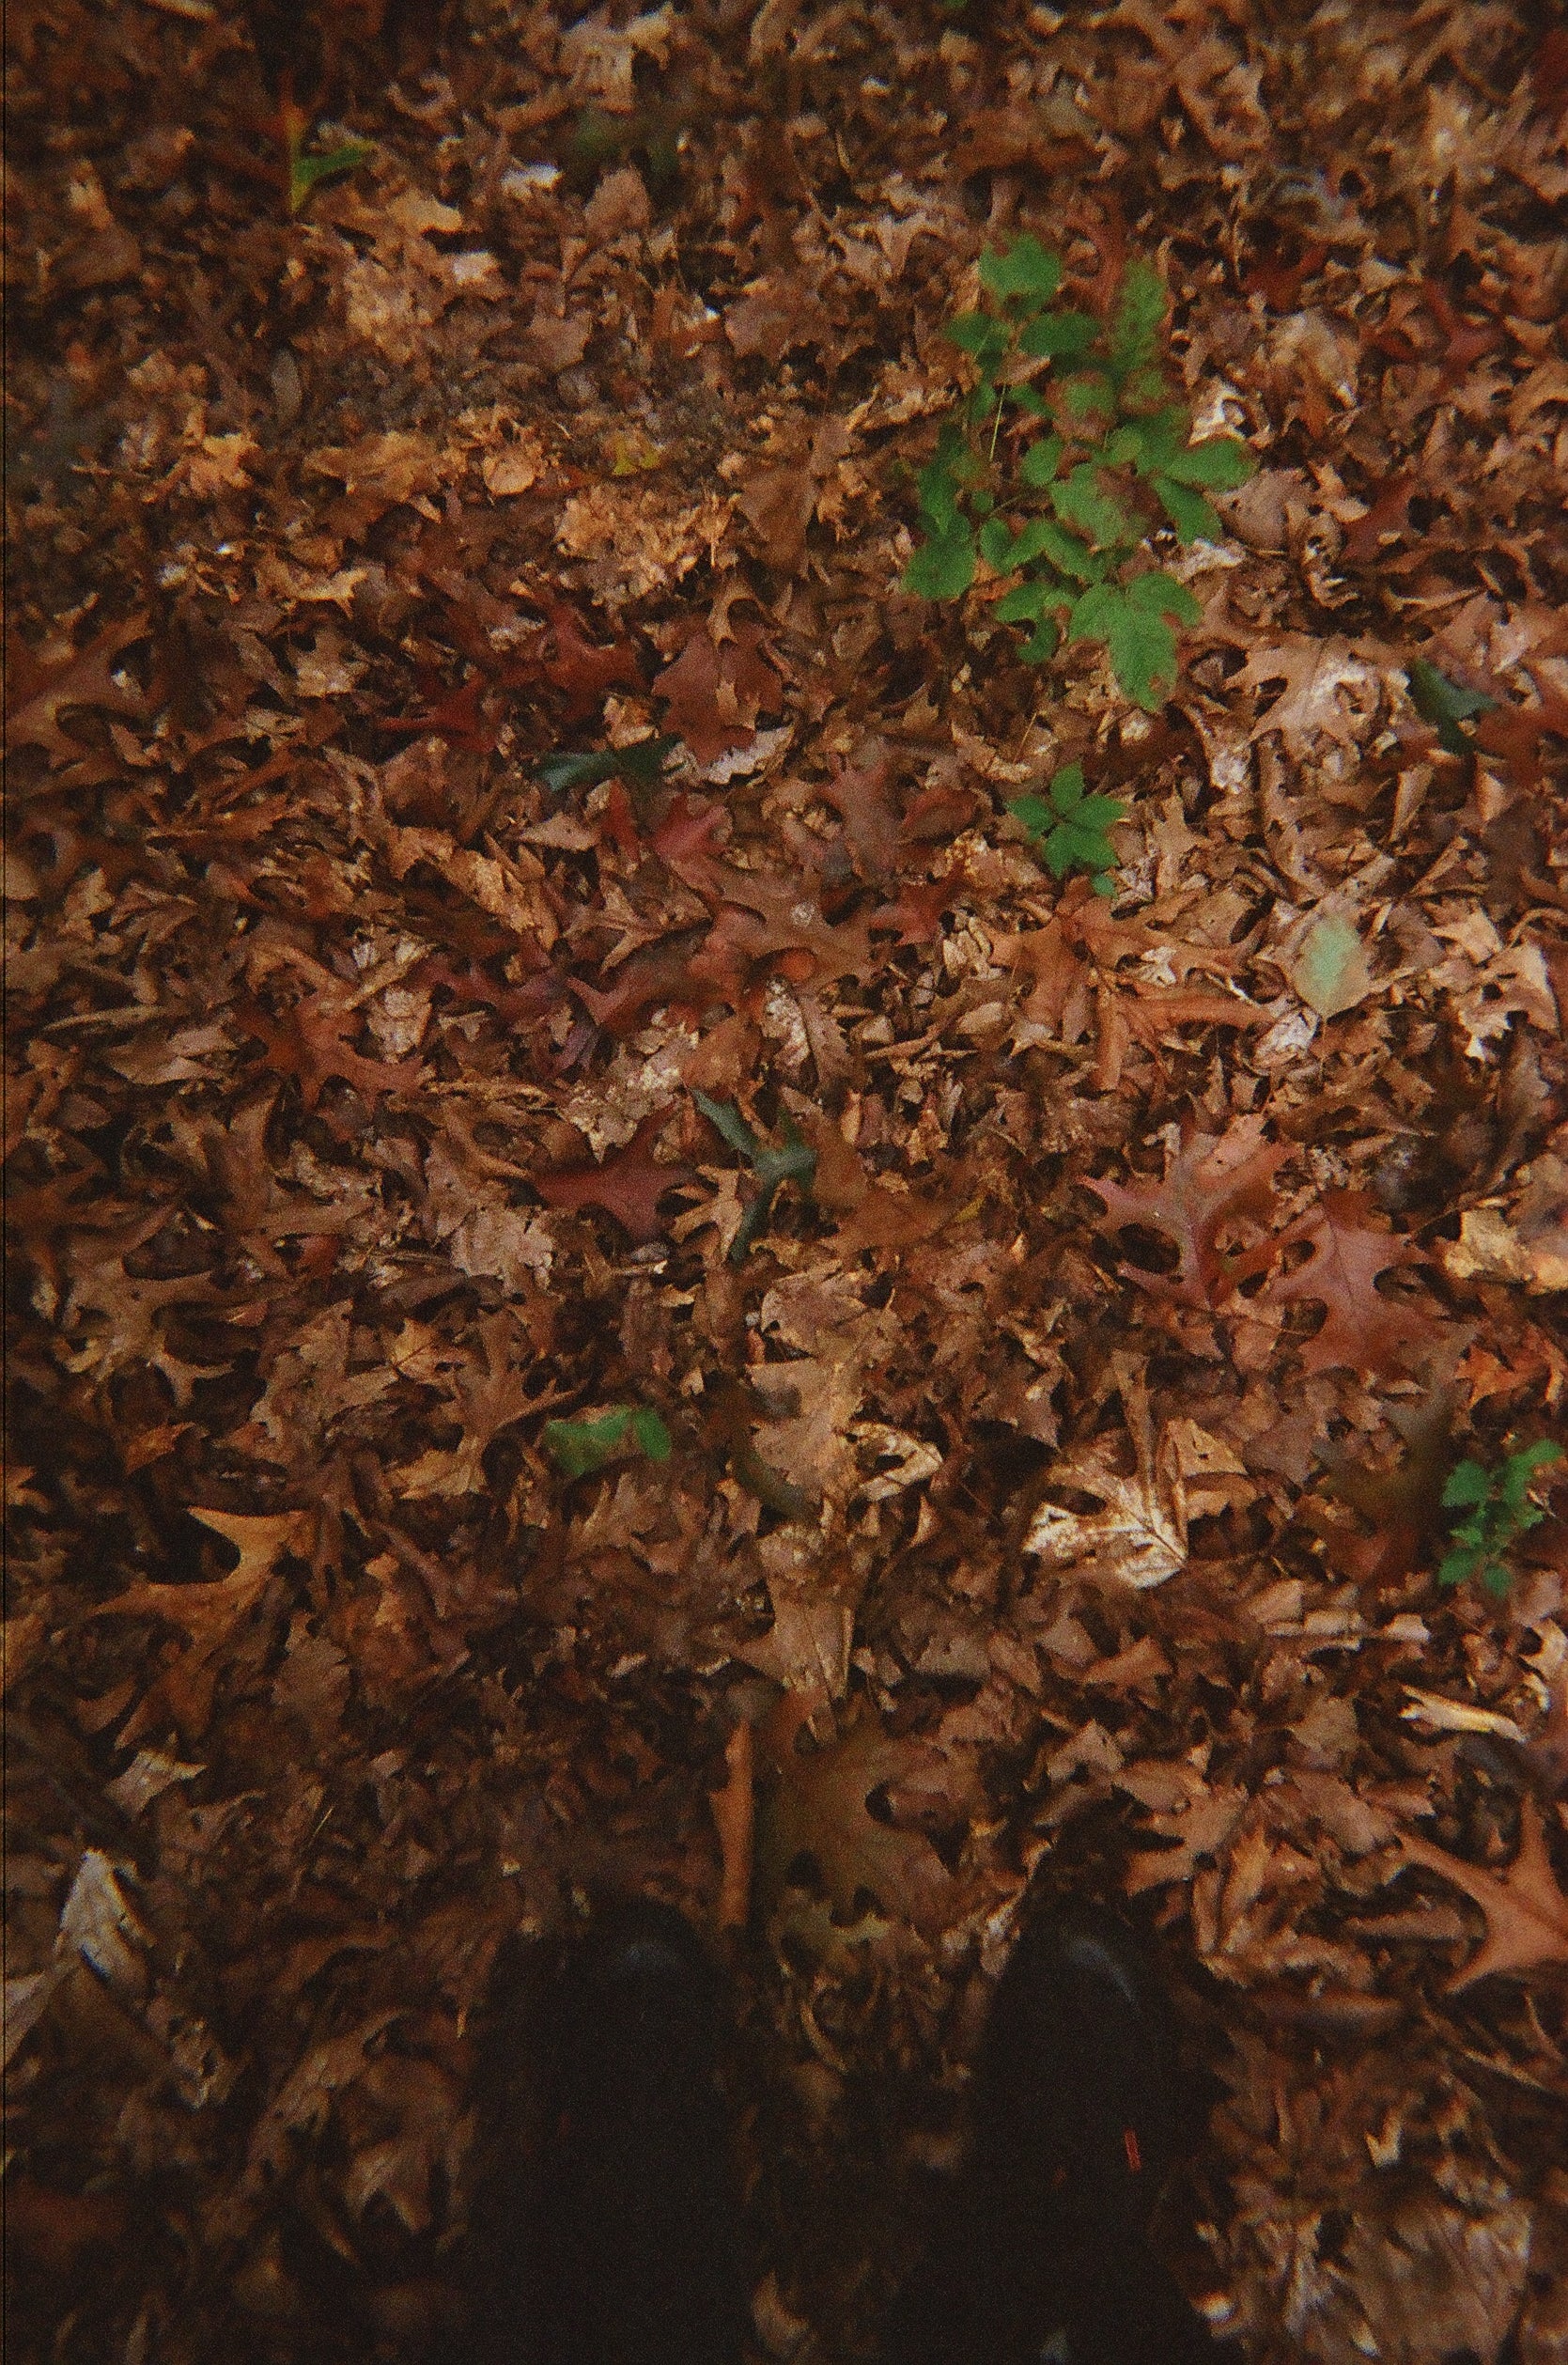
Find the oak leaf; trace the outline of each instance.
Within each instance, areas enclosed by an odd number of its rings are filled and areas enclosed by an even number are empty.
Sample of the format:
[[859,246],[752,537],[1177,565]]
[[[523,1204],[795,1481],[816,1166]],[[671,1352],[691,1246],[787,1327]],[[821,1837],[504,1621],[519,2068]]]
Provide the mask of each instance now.
[[783,705],[783,685],[777,673],[761,653],[762,628],[744,620],[734,627],[730,637],[716,645],[706,627],[699,627],[687,641],[679,656],[654,679],[654,692],[668,702],[667,721],[703,765],[752,743],[760,711],[779,711]]
[[877,1820],[868,1810],[868,1799],[881,1788],[908,1780],[932,1762],[934,1753],[919,1742],[886,1735],[874,1712],[864,1710],[843,1737],[807,1754],[796,1746],[810,1703],[799,1694],[787,1693],[757,1735],[776,1775],[759,1800],[756,1832],[757,1873],[765,1906],[770,1910],[782,1894],[797,1858],[813,1859],[836,1913],[848,1920],[862,1890],[926,1932],[943,1927],[955,1883],[925,1836]]
[[665,1226],[658,1206],[664,1194],[697,1179],[684,1165],[657,1163],[652,1147],[669,1119],[668,1108],[642,1120],[629,1144],[598,1163],[538,1174],[534,1184],[549,1206],[570,1210],[598,1206],[617,1220],[638,1246],[662,1237]]
[[73,708],[93,708],[132,716],[142,712],[141,696],[113,680],[113,666],[120,652],[147,631],[146,616],[134,616],[108,625],[77,652],[59,662],[34,673],[6,709],[6,736],[11,749],[31,744],[44,749],[55,765],[78,759],[87,751],[64,729],[60,715]]
[[313,1514],[303,1511],[256,1516],[194,1508],[190,1516],[239,1548],[239,1564],[225,1578],[209,1581],[175,1584],[142,1579],[87,1613],[91,1618],[120,1615],[161,1618],[183,1630],[191,1646],[164,1670],[118,1735],[119,1747],[130,1747],[163,1718],[171,1718],[190,1739],[200,1735],[209,1723],[217,1678],[216,1659],[230,1637],[259,1602],[283,1555],[308,1553],[316,1528]]
[[1542,1966],[1568,1964],[1568,1901],[1551,1865],[1541,1811],[1534,1800],[1527,1797],[1522,1806],[1519,1846],[1514,1861],[1499,1875],[1467,1862],[1418,1837],[1401,1833],[1397,1843],[1406,1860],[1433,1872],[1457,1887],[1481,1907],[1486,1922],[1485,1940],[1477,1953],[1447,1983],[1449,1993],[1456,1992],[1493,1973],[1521,1973]]
[[1103,1444],[1074,1448],[1051,1464],[1046,1482],[1053,1487],[1096,1496],[1104,1508],[1083,1514],[1043,1501],[1034,1514],[1021,1548],[1051,1567],[1101,1576],[1142,1591],[1163,1582],[1184,1565],[1188,1557],[1188,1478],[1199,1480],[1200,1493],[1190,1507],[1199,1513],[1218,1508],[1246,1485],[1244,1468],[1231,1451],[1190,1420],[1170,1424],[1156,1448],[1146,1384],[1126,1356],[1113,1359],[1137,1466],[1131,1475],[1122,1472]]
[[392,1064],[367,1059],[350,1048],[346,1038],[360,1023],[359,1012],[337,1003],[324,991],[314,993],[276,1017],[255,1002],[238,1004],[235,1016],[243,1028],[265,1045],[265,1066],[298,1082],[307,1110],[316,1110],[327,1082],[337,1078],[365,1094],[373,1103],[382,1091],[410,1092],[418,1087],[422,1070],[418,1060]]
[[1374,1284],[1379,1274],[1423,1259],[1420,1251],[1373,1220],[1373,1203],[1362,1192],[1328,1189],[1314,1207],[1279,1237],[1279,1248],[1305,1242],[1311,1251],[1308,1261],[1291,1271],[1273,1273],[1261,1294],[1273,1306],[1318,1301],[1327,1309],[1323,1328],[1299,1345],[1303,1365],[1312,1372],[1347,1366],[1368,1373],[1396,1364],[1404,1349],[1432,1339],[1435,1321],[1430,1314],[1381,1295]]
[[702,1009],[720,997],[710,980],[693,974],[691,964],[705,941],[706,930],[681,930],[641,947],[605,976],[598,987],[572,978],[571,988],[598,1025],[617,1037],[631,1033],[642,1012],[651,1005],[679,1003]]
[[1122,1265],[1122,1273],[1153,1295],[1201,1311],[1222,1308],[1249,1266],[1242,1258],[1228,1258],[1219,1248],[1220,1236],[1244,1219],[1260,1223],[1274,1208],[1273,1176],[1290,1155],[1288,1146],[1262,1143],[1260,1121],[1244,1117],[1223,1137],[1188,1133],[1160,1183],[1094,1180],[1085,1186],[1105,1203],[1110,1229],[1137,1223],[1163,1232],[1179,1249],[1179,1264],[1174,1275],[1160,1274],[1134,1265]]

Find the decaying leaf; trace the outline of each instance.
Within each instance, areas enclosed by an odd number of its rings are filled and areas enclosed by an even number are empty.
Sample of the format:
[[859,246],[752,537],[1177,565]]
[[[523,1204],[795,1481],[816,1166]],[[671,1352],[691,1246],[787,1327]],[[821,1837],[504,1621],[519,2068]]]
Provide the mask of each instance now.
[[1158,1183],[1122,1184],[1107,1179],[1088,1184],[1106,1206],[1108,1226],[1146,1225],[1163,1233],[1178,1246],[1179,1263],[1171,1276],[1128,1264],[1122,1269],[1150,1293],[1193,1308],[1211,1310],[1223,1306],[1252,1262],[1226,1254],[1219,1244],[1226,1232],[1243,1222],[1255,1227],[1265,1222],[1275,1204],[1273,1178],[1289,1155],[1288,1145],[1265,1144],[1256,1120],[1240,1120],[1221,1138],[1191,1132],[1170,1159],[1164,1179]]
[[1461,1890],[1483,1910],[1486,1924],[1484,1943],[1447,1984],[1453,1993],[1492,1973],[1520,1975],[1543,1967],[1568,1965],[1568,1901],[1553,1871],[1541,1811],[1529,1797],[1522,1803],[1519,1845],[1514,1860],[1501,1875],[1490,1873],[1406,1832],[1399,1835],[1398,1844],[1406,1860],[1434,1873]]

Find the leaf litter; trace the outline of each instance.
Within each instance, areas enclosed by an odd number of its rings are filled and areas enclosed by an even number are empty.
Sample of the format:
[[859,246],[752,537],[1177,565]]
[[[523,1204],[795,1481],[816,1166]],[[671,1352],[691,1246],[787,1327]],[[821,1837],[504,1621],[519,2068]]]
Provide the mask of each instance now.
[[[920,2161],[956,2145],[974,2031],[1027,1889],[1123,1899],[1160,1935],[1190,2048],[1221,2094],[1183,2202],[1187,2287],[1254,2357],[1547,2357],[1561,2344],[1567,1531],[1549,1470],[1481,1583],[1440,1584],[1461,1466],[1481,1488],[1562,1427],[1568,1253],[1562,465],[1562,36],[1477,0],[1268,23],[1233,6],[1055,10],[553,11],[479,0],[450,15],[163,6],[132,26],[47,0],[12,44],[14,344],[8,676],[8,2205],[20,2347],[68,2358],[420,2355],[449,2332],[474,2187],[477,2043],[503,1949],[566,1931],[596,1886],[653,1890],[723,1936],[772,2076],[747,2096],[764,2342],[855,2360],[909,2250]],[[966,360],[944,333],[1013,256],[1061,257],[1063,320],[1167,294],[1163,353],[1201,450],[1239,438],[1257,473],[1172,492],[1158,676],[1138,705],[1091,638],[1023,666],[992,575],[940,607],[901,589]],[[1105,489],[1075,478],[1061,501],[1092,527]]]

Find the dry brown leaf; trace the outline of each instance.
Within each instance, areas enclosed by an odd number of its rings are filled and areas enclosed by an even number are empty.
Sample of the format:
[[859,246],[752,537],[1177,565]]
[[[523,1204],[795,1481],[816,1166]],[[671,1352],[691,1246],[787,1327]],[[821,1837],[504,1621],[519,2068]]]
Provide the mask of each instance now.
[[1483,1945],[1447,1984],[1449,1992],[1458,1992],[1493,1972],[1518,1975],[1543,1967],[1568,1965],[1568,1900],[1556,1876],[1548,1851],[1543,1816],[1535,1801],[1528,1797],[1522,1802],[1519,1844],[1514,1860],[1500,1875],[1474,1866],[1420,1838],[1401,1833],[1397,1843],[1406,1860],[1433,1872],[1461,1890],[1483,1911],[1486,1926]]

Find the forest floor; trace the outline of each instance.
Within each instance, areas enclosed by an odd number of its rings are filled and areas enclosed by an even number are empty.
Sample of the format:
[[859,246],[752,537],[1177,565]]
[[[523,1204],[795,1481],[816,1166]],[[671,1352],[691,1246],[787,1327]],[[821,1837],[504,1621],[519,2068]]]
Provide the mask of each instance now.
[[[74,2365],[419,2357],[450,2320],[473,2197],[479,2056],[497,1960],[569,1935],[597,1889],[678,1900],[733,1959],[758,2358],[855,2365],[957,2158],[974,2044],[1025,1893],[1121,1899],[1169,1963],[1208,2133],[1165,2214],[1172,2266],[1242,2358],[1544,2365],[1567,2358],[1568,1531],[1547,1463],[1498,1581],[1441,1585],[1448,1480],[1560,1432],[1568,1356],[1568,1004],[1565,35],[1524,5],[815,6],[604,8],[576,23],[517,0],[382,23],[373,0],[312,19],[215,0],[29,0],[10,11],[8,796],[8,2228],[14,2355]],[[989,577],[946,606],[904,591],[922,470],[971,368],[942,325],[976,298],[980,255],[1028,231],[1063,258],[1072,299],[1101,314],[1134,257],[1167,283],[1166,367],[1203,431],[1243,437],[1257,464],[1214,538],[1156,547],[1200,607],[1164,706],[1135,706],[1092,645],[1028,665]],[[1110,898],[1053,877],[1009,806],[1070,764],[1123,804]]]

